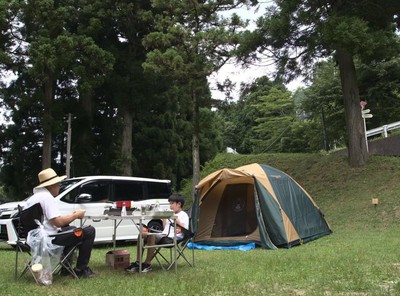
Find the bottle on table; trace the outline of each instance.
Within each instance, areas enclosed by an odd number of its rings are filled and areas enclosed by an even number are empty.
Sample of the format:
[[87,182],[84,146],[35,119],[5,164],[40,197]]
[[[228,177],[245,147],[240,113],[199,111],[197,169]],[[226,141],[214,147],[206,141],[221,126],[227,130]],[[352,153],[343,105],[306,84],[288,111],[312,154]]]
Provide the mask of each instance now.
[[122,203],[121,216],[126,216],[127,215],[126,204],[125,202]]

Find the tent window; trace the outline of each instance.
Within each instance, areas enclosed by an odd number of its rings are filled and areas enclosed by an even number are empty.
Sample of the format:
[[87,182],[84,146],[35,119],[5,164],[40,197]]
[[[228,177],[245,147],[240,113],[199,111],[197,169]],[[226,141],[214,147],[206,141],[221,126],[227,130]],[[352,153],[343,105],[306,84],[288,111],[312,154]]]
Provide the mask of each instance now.
[[241,236],[250,234],[256,230],[257,226],[257,219],[255,210],[254,195],[254,184],[245,184],[227,184],[222,195],[215,219],[215,223],[211,233],[211,237]]

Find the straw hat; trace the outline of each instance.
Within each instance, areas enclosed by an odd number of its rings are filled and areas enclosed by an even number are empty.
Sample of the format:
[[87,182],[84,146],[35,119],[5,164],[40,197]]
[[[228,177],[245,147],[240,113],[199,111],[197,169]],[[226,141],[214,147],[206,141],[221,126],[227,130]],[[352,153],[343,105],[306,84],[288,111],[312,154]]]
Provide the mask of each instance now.
[[46,187],[60,182],[66,178],[67,177],[66,175],[62,176],[58,176],[54,170],[50,168],[43,170],[38,174],[38,177],[40,184],[34,188],[37,188]]

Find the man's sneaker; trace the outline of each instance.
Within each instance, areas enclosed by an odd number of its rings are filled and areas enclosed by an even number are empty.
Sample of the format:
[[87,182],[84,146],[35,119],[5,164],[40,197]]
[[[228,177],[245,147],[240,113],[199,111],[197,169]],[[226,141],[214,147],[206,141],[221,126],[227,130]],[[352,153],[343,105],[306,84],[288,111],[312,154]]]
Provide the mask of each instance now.
[[135,272],[139,270],[139,264],[137,261],[132,263],[130,263],[132,264],[128,267],[124,269],[128,272]]
[[71,272],[64,267],[62,267],[60,271],[60,275],[63,276],[68,276],[72,275]]
[[85,269],[80,270],[76,268],[75,267],[74,271],[78,277],[79,278],[92,278],[96,276],[96,272],[95,274],[89,267],[83,268]]
[[152,270],[152,269],[151,265],[147,263],[143,263],[142,266],[142,272],[145,273],[146,273]]

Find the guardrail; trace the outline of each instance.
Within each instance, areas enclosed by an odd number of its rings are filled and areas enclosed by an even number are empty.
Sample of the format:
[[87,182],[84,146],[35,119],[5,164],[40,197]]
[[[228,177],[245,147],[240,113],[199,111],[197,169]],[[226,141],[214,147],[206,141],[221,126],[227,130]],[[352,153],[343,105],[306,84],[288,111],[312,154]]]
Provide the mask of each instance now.
[[391,130],[398,129],[400,128],[400,121],[399,121],[397,122],[396,122],[386,125],[376,128],[366,131],[366,136],[368,137],[380,134],[383,134],[385,138],[389,136],[388,135],[387,132]]

